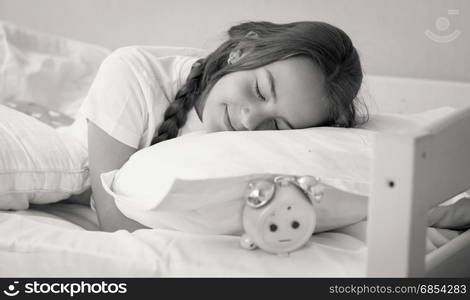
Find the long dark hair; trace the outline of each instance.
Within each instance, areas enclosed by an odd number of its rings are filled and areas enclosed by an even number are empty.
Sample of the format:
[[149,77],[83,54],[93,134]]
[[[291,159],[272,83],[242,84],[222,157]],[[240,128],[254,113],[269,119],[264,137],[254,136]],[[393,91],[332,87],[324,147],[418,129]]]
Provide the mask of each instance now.
[[[176,137],[180,128],[185,124],[189,110],[195,105],[196,101],[202,101],[209,91],[220,78],[229,73],[238,71],[258,68],[276,61],[299,55],[310,57],[321,69],[325,77],[325,89],[329,102],[329,117],[324,126],[353,127],[367,121],[367,113],[363,114],[358,113],[359,100],[357,96],[362,82],[363,74],[359,56],[348,35],[339,28],[323,22],[311,22],[307,21],[282,24],[277,24],[269,22],[247,22],[231,27],[228,32],[228,39],[206,57],[198,60],[193,66],[185,83],[176,94],[175,99],[164,112],[164,119],[152,141],[153,144]],[[243,56],[236,63],[227,63],[230,53],[236,50],[243,51]]]

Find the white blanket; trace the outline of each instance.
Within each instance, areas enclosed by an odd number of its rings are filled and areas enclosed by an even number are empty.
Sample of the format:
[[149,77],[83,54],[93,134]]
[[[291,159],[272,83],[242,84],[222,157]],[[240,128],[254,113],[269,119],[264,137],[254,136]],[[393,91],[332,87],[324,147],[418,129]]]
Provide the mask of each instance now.
[[126,231],[111,233],[84,230],[77,226],[46,213],[32,210],[15,212],[0,212],[0,276],[24,277],[67,276],[159,277],[184,276],[312,276],[331,277],[342,276],[353,277],[363,275],[366,250],[364,243],[351,235],[340,233],[324,233],[313,237],[306,247],[286,257],[276,256],[260,251],[250,251],[242,249],[238,244],[239,238],[234,236],[210,235],[203,235],[164,230],[140,230],[131,234]]
[[[97,220],[89,208],[71,204],[55,204],[48,209],[52,214],[36,210],[9,212],[0,212],[0,277],[181,277],[364,277],[367,249],[364,240],[366,222],[356,224],[335,232],[330,232],[314,235],[305,247],[287,256],[272,255],[259,250],[250,251],[242,249],[239,245],[239,238],[235,236],[220,235],[194,234],[167,230],[145,229],[130,233],[123,231],[108,233],[96,231],[88,231],[54,215],[73,214],[78,218],[86,219],[91,224]],[[458,233],[445,232],[430,228],[428,232],[428,250],[441,246]]]

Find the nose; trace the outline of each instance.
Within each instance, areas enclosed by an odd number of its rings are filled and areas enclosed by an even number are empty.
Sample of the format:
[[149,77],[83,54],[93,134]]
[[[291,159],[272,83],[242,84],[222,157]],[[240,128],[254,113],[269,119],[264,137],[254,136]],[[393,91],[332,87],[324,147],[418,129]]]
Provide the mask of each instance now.
[[270,114],[266,110],[259,106],[251,105],[253,106],[245,106],[241,108],[241,122],[244,127],[248,130],[260,130],[262,126],[266,121],[270,119]]

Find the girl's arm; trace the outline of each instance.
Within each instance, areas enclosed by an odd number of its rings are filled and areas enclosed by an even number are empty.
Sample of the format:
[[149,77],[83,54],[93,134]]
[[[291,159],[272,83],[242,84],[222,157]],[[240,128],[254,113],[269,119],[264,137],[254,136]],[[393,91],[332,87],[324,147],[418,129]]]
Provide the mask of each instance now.
[[315,231],[316,233],[335,229],[350,225],[366,219],[368,206],[368,197],[340,190],[330,186],[327,186],[324,195],[319,203],[313,203],[316,210],[317,218],[317,223]]
[[[368,210],[368,197],[343,191],[330,186],[325,192],[323,198],[320,203],[315,204],[317,215],[317,226],[315,232],[319,232],[331,230],[353,224],[366,219]],[[459,230],[465,230],[470,228],[470,198],[465,197],[451,205],[441,206],[437,206],[428,210],[427,216],[428,222],[428,226],[440,228]]]
[[117,207],[112,196],[107,193],[103,188],[101,182],[100,175],[106,172],[121,168],[125,162],[129,159],[132,154],[136,152],[136,149],[128,146],[120,142],[109,135],[92,122],[88,120],[88,142],[89,164],[92,192],[98,219],[101,230],[111,232],[122,229],[132,232],[138,229],[149,228],[125,216]]
[[428,226],[439,228],[451,229],[456,230],[465,230],[470,228],[470,198],[466,197],[460,199],[456,202],[452,204],[448,205],[437,206],[433,208],[428,211]]

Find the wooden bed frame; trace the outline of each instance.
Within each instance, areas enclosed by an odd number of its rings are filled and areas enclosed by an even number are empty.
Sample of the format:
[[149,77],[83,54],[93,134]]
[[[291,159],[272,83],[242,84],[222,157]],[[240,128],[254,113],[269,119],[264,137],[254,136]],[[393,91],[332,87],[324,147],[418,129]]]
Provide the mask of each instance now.
[[[423,81],[421,94],[418,81],[418,88],[415,81],[411,86],[404,86],[403,94],[408,96],[406,89],[412,87],[412,94],[421,95],[415,99],[403,98],[394,108],[387,111],[399,112],[405,107],[420,107],[424,109],[441,106],[451,106],[457,108],[456,112],[422,131],[410,132],[405,134],[383,133],[376,136],[371,192],[368,216],[367,240],[368,248],[367,277],[470,277],[470,230],[466,231],[443,246],[425,255],[426,217],[428,209],[470,188],[470,105],[470,88],[469,84]],[[385,102],[388,96],[378,97],[385,90],[374,93],[374,98]],[[443,97],[431,96],[427,99],[422,95],[434,95],[428,89],[434,89]],[[379,104],[378,107],[393,106],[389,103]]]

